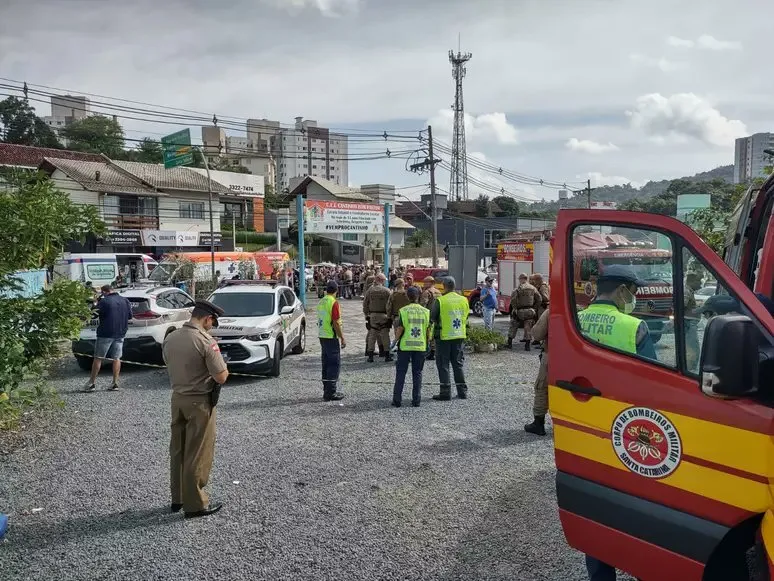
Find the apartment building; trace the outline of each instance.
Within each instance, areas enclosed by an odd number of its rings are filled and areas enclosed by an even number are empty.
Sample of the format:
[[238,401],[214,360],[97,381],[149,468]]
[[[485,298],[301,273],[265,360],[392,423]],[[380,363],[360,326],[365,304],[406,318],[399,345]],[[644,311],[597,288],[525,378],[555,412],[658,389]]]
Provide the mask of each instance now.
[[282,127],[280,122],[264,119],[247,119],[245,136],[229,136],[219,127],[202,127],[202,139],[209,161],[214,164],[218,157],[229,163],[246,167],[253,173],[260,172],[277,191],[291,189],[292,178],[318,177],[344,187],[348,186],[348,139],[346,135],[335,133],[324,127],[319,127],[316,121],[296,117],[293,127]]
[[[91,114],[90,107],[90,101],[88,97],[72,95],[63,95],[51,96],[50,100],[51,104],[51,115],[40,118],[58,134],[60,130],[74,122],[84,119]],[[67,141],[59,137],[65,147],[67,146]]]
[[757,133],[750,136],[736,139],[735,144],[734,173],[734,183],[744,183],[756,178],[767,177],[764,167],[772,165],[772,157],[763,150],[774,150],[774,133]]

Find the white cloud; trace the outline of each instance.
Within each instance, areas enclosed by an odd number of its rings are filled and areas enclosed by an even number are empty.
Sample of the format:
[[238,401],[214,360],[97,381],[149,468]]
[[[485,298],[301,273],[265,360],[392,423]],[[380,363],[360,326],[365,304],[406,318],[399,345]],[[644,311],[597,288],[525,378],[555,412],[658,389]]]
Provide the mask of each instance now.
[[636,188],[640,187],[645,184],[620,176],[607,176],[600,172],[588,172],[587,174],[575,176],[580,179],[590,179],[592,187],[598,187],[606,185],[623,185],[630,184]]
[[709,35],[701,35],[697,41],[697,47],[704,49],[717,51],[732,50],[742,50],[743,48],[742,43],[738,41],[727,41],[719,40]]
[[669,60],[663,57],[659,58],[650,57],[639,53],[634,53],[629,55],[631,61],[637,64],[658,69],[664,72],[672,72],[686,68],[686,64]]
[[336,17],[356,12],[362,0],[262,0],[274,7],[287,10],[292,13],[297,13],[302,10],[309,8],[315,8],[321,12],[323,16],[332,17]]
[[742,50],[743,46],[741,42],[737,41],[725,41],[717,39],[711,35],[703,34],[695,41],[681,38],[673,36],[669,36],[666,41],[668,45],[681,48],[694,48],[717,51],[736,50]]
[[669,36],[667,39],[667,43],[668,45],[676,47],[693,48],[695,44],[694,41],[673,36]]
[[733,144],[734,139],[747,134],[747,128],[742,121],[727,118],[709,103],[693,93],[681,93],[665,97],[657,92],[639,97],[633,110],[627,111],[632,127],[640,129],[652,137],[660,139],[692,137],[714,146],[729,146]]
[[[519,142],[518,131],[515,126],[510,123],[504,113],[495,112],[476,116],[465,113],[465,124],[466,140],[493,143],[505,145],[514,145]],[[433,126],[435,132],[447,139],[453,134],[454,112],[450,109],[442,109],[432,118],[428,120],[428,124]]]
[[573,137],[568,140],[565,144],[566,148],[576,152],[591,154],[600,154],[618,150],[619,148],[610,141],[606,144],[597,142],[592,140],[580,140]]

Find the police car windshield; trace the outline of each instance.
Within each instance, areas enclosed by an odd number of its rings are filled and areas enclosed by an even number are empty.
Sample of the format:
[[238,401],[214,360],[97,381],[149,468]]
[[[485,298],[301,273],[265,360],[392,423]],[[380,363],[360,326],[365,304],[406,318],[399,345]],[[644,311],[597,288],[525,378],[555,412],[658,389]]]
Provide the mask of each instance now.
[[603,272],[605,266],[618,265],[623,265],[630,269],[639,278],[646,281],[662,281],[667,283],[671,283],[672,275],[672,268],[671,257],[618,257],[614,258],[602,258]]
[[274,293],[240,293],[226,292],[213,295],[209,300],[224,309],[226,317],[256,317],[272,315],[274,312]]

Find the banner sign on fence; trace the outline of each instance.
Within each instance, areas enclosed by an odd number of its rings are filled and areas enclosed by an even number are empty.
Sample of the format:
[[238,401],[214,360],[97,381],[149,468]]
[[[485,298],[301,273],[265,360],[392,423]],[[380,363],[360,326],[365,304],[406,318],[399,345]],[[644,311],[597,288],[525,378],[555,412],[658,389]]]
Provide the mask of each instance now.
[[314,200],[305,200],[304,205],[305,233],[351,233],[376,234],[384,232],[384,211],[382,206],[375,204]]
[[510,260],[520,262],[532,262],[534,258],[534,242],[502,242],[498,244],[497,251],[497,256],[498,260]]

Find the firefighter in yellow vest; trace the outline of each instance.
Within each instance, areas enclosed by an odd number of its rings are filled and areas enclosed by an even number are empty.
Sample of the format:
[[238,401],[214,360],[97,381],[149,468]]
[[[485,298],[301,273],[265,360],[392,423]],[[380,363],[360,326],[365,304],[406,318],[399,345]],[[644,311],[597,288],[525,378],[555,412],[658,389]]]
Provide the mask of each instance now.
[[[605,346],[657,361],[655,348],[646,323],[630,314],[635,310],[637,288],[646,284],[639,280],[632,270],[622,265],[611,265],[606,267],[597,280],[597,296],[590,306],[578,313],[579,325],[584,336]],[[615,568],[586,554],[586,566],[590,579],[615,579],[616,575]]]
[[420,290],[414,286],[410,286],[406,292],[410,303],[400,309],[396,331],[396,340],[398,350],[392,406],[401,408],[402,394],[409,363],[412,369],[412,407],[419,407],[421,400],[422,374],[427,350],[431,334],[430,317],[430,311],[419,304]]
[[449,369],[451,364],[458,398],[467,399],[467,386],[463,369],[464,361],[464,343],[467,336],[467,320],[470,312],[468,301],[465,297],[455,291],[456,284],[453,277],[448,277],[443,280],[444,292],[435,302],[431,310],[431,322],[434,326],[434,334],[436,342],[436,363],[440,386],[439,394],[433,396],[433,400],[446,401],[451,400],[451,383]]

